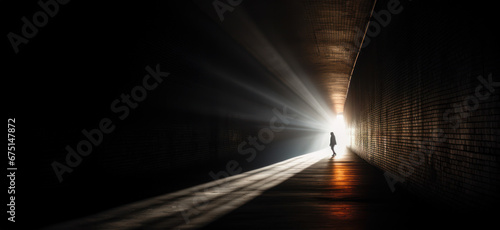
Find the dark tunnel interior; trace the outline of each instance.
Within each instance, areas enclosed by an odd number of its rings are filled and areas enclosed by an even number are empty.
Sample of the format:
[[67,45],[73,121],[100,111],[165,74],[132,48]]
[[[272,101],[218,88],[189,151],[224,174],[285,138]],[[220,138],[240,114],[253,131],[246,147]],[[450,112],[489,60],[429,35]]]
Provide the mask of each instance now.
[[[495,214],[500,200],[500,102],[499,51],[495,5],[491,2],[476,2],[396,0],[272,0],[107,1],[66,1],[62,0],[10,1],[1,2],[4,38],[3,63],[9,134],[15,134],[15,151],[9,147],[5,165],[7,175],[15,172],[16,223],[7,220],[12,214],[3,212],[9,229],[26,228],[38,229],[100,212],[221,179],[220,175],[240,177],[292,159],[304,159],[307,154],[328,149],[330,132],[335,132],[339,149],[338,164],[354,158],[372,168],[365,175],[378,174],[388,194],[395,199],[411,200],[426,211]],[[205,228],[229,228],[223,222],[242,211],[235,212]],[[6,203],[10,202],[12,177],[6,176]],[[288,189],[287,185],[272,181],[279,187],[269,189]],[[280,229],[284,226],[266,227],[254,225],[263,229]],[[292,225],[299,229],[316,228],[311,226]],[[157,229],[141,226],[122,229]],[[265,203],[279,202],[259,197]],[[252,209],[254,202],[240,207]],[[334,167],[323,169],[339,174]],[[399,213],[397,208],[386,214]],[[359,198],[356,202],[370,202]]]

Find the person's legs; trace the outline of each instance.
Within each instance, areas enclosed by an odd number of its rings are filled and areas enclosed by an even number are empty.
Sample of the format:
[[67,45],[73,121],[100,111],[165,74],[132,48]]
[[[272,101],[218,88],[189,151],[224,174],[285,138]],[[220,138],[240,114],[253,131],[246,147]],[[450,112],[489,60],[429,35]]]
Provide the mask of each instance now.
[[334,145],[332,145],[331,148],[333,153],[332,156],[335,156],[336,154],[334,149]]

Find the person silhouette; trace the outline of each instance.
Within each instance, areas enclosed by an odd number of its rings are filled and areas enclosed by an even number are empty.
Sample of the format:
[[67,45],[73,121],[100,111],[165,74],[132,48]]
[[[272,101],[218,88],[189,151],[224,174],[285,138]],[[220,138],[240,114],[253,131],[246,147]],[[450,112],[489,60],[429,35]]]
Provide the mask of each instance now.
[[333,152],[333,153],[332,157],[336,156],[335,149],[334,151],[334,146],[337,144],[335,136],[333,132],[331,132],[330,135],[331,135],[330,140],[330,146]]

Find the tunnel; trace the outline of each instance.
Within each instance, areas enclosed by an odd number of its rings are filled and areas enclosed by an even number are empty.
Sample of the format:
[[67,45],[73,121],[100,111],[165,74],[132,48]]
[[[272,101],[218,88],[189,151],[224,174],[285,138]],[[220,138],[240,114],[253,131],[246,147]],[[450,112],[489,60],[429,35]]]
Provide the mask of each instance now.
[[400,0],[286,0],[80,1],[58,0],[22,1],[2,1],[4,38],[3,67],[7,90],[8,150],[5,160],[4,219],[6,229],[393,229],[450,228],[472,226],[479,229],[494,226],[500,203],[500,86],[496,4],[488,1],[473,2]]

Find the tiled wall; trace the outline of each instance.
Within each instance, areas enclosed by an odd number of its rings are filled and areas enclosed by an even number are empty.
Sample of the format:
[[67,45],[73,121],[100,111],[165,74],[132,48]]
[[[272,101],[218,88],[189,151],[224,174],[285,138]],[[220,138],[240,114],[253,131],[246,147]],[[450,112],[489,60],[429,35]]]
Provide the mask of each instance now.
[[[351,148],[366,160],[384,170],[397,176],[404,186],[424,198],[452,205],[484,207],[498,202],[500,178],[500,83],[487,84],[490,75],[493,82],[500,82],[498,44],[492,33],[493,23],[487,12],[455,4],[429,6],[419,2],[401,1],[404,9],[399,15],[393,15],[389,24],[381,30],[361,52],[351,82],[344,112],[351,132]],[[388,1],[378,1],[375,12],[383,11]]]

